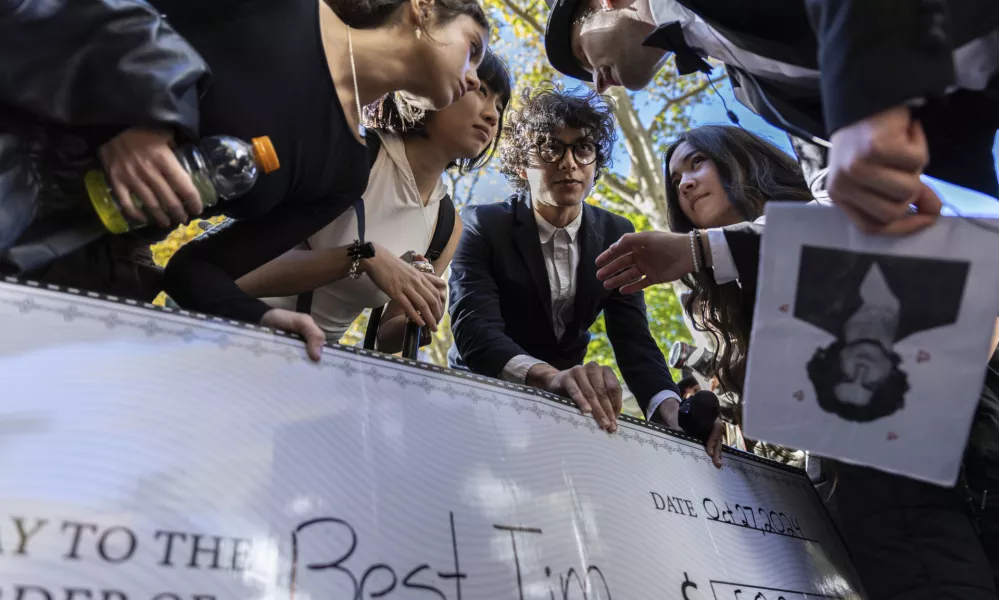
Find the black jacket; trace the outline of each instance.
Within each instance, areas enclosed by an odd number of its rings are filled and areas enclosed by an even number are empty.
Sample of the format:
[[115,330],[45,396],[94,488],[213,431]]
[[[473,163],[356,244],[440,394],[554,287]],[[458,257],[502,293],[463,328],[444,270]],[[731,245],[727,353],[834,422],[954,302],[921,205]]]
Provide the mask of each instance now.
[[464,229],[452,262],[449,289],[451,322],[455,343],[448,355],[451,366],[496,378],[511,358],[525,353],[561,370],[582,364],[590,338],[589,329],[603,310],[608,335],[624,380],[645,413],[651,398],[665,389],[678,393],[662,354],[650,333],[643,294],[624,295],[604,288],[596,276],[595,258],[624,234],[635,231],[628,220],[588,204],[583,204],[583,218],[579,233],[579,262],[576,287],[575,316],[560,340],[555,338],[551,309],[551,295],[536,222],[529,198],[515,195],[504,202],[467,207],[462,213]]
[[157,10],[142,0],[0,0],[0,133],[0,272],[18,274],[38,268],[104,235],[81,184],[86,169],[98,167],[96,148],[124,129],[135,126],[174,128],[181,141],[198,138],[198,97],[207,82],[208,67],[198,53],[169,26]]
[[788,129],[771,107],[787,121],[825,139],[831,132],[886,109],[916,99],[930,99],[943,96],[955,82],[953,50],[999,27],[999,4],[991,0],[753,0],[677,0],[697,14],[740,49],[787,63],[821,71],[821,95],[763,78],[750,76],[737,64],[727,66],[739,100],[778,127]]

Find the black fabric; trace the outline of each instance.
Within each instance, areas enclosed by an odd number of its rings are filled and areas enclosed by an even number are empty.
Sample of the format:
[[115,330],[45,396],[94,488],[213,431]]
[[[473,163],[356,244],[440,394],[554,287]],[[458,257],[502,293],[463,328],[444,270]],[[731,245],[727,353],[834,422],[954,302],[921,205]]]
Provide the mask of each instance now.
[[823,103],[828,129],[833,131],[891,107],[901,105],[913,99],[943,96],[948,87],[954,85],[956,77],[953,50],[999,27],[999,4],[991,0],[930,0],[889,4],[867,0],[806,0],[810,18],[817,34],[819,63],[821,70]]
[[[819,69],[821,78],[821,101],[825,122],[821,131],[809,130],[814,136],[827,137],[830,132],[886,109],[917,99],[941,97],[955,81],[952,50],[999,27],[999,4],[991,0],[926,0],[890,4],[868,0],[758,0],[750,3],[739,0],[678,0],[682,4],[696,13],[736,46],[762,56],[790,64]],[[773,105],[786,98],[784,91],[774,89],[764,92]],[[767,118],[765,104],[757,98],[750,108]],[[770,120],[778,127],[784,127],[783,122]],[[764,85],[771,84],[756,76]]]
[[523,354],[537,358],[562,371],[583,363],[590,337],[589,329],[602,311],[605,317],[607,334],[625,382],[644,412],[653,396],[667,389],[679,394],[661,352],[650,334],[643,294],[622,295],[618,290],[606,290],[596,277],[595,257],[626,233],[635,230],[628,220],[584,202],[579,238],[579,251],[574,316],[560,340],[555,337],[551,312],[551,295],[535,217],[528,198],[514,195],[504,202],[466,207],[462,213],[464,229],[451,266],[449,310],[455,342],[448,354],[449,365],[497,378],[511,358]]
[[366,151],[350,129],[334,87],[322,45],[319,18],[319,0],[284,0],[280,2],[230,2],[205,3],[200,0],[162,0],[152,3],[164,11],[175,28],[201,53],[212,69],[213,83],[200,103],[202,135],[227,134],[246,139],[264,135],[270,136],[282,166],[277,172],[262,176],[247,195],[218,207],[234,218],[179,249],[165,270],[165,291],[184,308],[256,323],[271,308],[262,301],[245,294],[234,280],[288,251],[338,217],[364,193],[368,174]]
[[87,169],[100,168],[96,148],[130,126],[173,128],[182,142],[198,136],[198,95],[208,81],[208,68],[201,56],[144,1],[130,0],[79,2],[75,0],[0,0],[0,101],[0,273],[26,276],[106,235],[83,190],[83,176]]
[[[376,162],[382,146],[382,141],[380,136],[373,130],[369,130],[365,135],[366,150],[369,172],[373,167]],[[365,241],[365,235],[366,221],[363,195],[355,200],[354,205],[357,222],[358,236],[358,240],[363,244]]]
[[680,75],[686,75],[691,73],[700,72],[710,75],[712,67],[698,54],[696,50],[688,45],[685,39],[682,28],[679,22],[672,22],[658,26],[644,41],[643,45],[659,48],[674,54],[674,62]]

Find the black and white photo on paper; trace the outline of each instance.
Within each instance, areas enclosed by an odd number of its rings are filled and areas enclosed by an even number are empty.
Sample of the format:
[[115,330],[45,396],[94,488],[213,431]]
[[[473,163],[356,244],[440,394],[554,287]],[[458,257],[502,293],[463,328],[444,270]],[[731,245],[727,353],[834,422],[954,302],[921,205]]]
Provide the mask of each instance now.
[[806,364],[807,375],[814,388],[816,399],[822,410],[852,422],[871,422],[904,410],[908,393],[913,392],[907,372],[907,365],[894,345],[915,333],[951,325],[957,321],[966,285],[970,263],[961,261],[867,253],[804,245],[801,250],[793,317],[823,330],[835,338],[830,344],[816,348]]

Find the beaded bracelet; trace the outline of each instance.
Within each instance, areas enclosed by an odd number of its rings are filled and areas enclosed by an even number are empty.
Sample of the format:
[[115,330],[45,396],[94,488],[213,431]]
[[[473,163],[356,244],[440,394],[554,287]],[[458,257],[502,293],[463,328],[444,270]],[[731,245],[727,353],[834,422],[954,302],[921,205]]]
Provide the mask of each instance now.
[[693,262],[694,272],[699,272],[701,269],[699,262],[696,237],[695,230],[691,230],[689,234],[690,245],[691,249]]

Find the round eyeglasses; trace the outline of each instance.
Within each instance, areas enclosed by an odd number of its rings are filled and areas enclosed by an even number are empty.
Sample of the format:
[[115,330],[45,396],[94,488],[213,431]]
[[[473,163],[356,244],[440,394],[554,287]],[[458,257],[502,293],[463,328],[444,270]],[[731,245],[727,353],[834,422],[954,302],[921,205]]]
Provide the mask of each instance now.
[[593,163],[596,159],[598,154],[596,145],[592,142],[587,140],[582,140],[571,144],[556,140],[551,140],[546,142],[537,144],[538,153],[540,158],[547,163],[557,163],[561,161],[565,155],[566,150],[571,148],[572,154],[576,162],[581,165],[588,165]]

